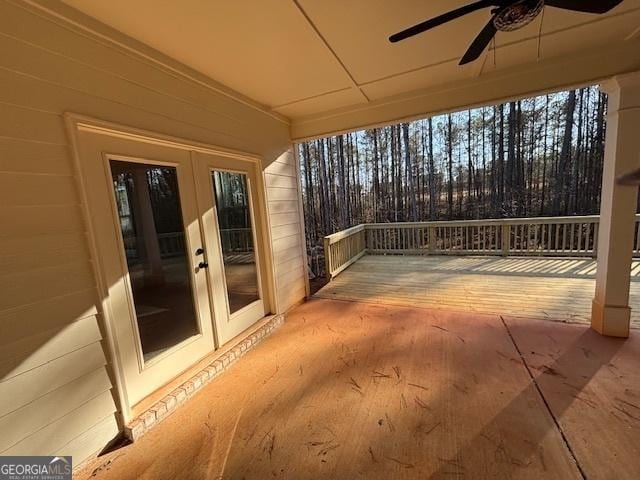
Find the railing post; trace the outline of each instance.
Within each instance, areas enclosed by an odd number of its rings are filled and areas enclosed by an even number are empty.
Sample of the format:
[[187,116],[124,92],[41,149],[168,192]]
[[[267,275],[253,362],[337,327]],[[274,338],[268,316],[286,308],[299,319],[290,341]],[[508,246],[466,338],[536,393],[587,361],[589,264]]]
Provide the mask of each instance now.
[[436,249],[436,227],[432,226],[428,226],[428,242],[429,248],[428,246],[429,253],[434,253]]
[[324,237],[324,248],[325,270],[325,274],[329,282],[332,278],[331,266],[330,253],[330,242],[329,238]]
[[502,256],[508,256],[510,248],[510,233],[511,229],[509,224],[501,224],[502,244]]

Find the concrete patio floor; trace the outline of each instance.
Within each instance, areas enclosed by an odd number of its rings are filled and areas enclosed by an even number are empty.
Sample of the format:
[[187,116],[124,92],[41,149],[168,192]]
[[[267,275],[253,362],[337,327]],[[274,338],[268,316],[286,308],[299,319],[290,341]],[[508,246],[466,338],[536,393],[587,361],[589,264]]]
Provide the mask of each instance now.
[[635,330],[628,340],[601,337],[585,326],[529,319],[319,299],[313,299],[287,314],[285,325],[134,444],[117,449],[92,461],[76,477],[80,479],[210,479],[423,478],[633,479],[640,473],[640,338]]

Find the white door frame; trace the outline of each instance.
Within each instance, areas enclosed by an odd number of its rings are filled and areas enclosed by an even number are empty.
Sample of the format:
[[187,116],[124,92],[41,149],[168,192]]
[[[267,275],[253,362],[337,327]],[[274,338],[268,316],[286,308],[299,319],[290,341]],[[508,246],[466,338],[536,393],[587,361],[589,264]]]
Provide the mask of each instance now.
[[262,158],[257,155],[156,133],[72,113],[65,113],[64,117],[71,144],[77,183],[82,203],[81,208],[88,233],[88,241],[99,298],[97,304],[102,319],[100,323],[103,335],[106,341],[108,361],[113,365],[113,375],[123,424],[130,422],[132,418],[133,405],[128,398],[119,346],[116,339],[112,321],[114,313],[108,294],[108,287],[104,274],[103,260],[100,256],[96,240],[96,230],[88,202],[87,186],[83,174],[83,161],[79,153],[79,132],[85,132],[193,152],[198,152],[227,158],[252,162],[256,165],[256,192],[257,198],[255,215],[260,216],[262,228],[255,233],[264,254],[262,260],[263,264],[262,295],[264,302],[265,313],[276,313],[277,301],[270,223],[267,211],[267,200],[264,179]]

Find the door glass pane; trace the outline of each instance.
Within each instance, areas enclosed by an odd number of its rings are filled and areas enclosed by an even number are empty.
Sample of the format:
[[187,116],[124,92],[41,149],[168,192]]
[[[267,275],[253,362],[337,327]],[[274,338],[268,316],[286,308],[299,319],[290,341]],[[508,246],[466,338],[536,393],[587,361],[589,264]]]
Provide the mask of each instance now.
[[230,314],[259,299],[257,270],[254,246],[249,195],[247,179],[245,174],[220,171],[212,171],[212,177],[225,271],[225,276]]
[[195,312],[190,270],[187,256],[176,169],[172,167],[165,167],[111,160],[110,162],[121,231],[125,247],[127,263],[144,359],[148,360],[184,340],[199,333],[198,324]]

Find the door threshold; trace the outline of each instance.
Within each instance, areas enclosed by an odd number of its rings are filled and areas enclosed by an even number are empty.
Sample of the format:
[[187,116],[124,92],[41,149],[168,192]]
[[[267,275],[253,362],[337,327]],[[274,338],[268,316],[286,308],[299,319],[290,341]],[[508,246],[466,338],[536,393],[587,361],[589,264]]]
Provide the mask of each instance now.
[[222,347],[168,384],[134,407],[134,418],[123,428],[125,437],[134,442],[174,411],[188,399],[221,373],[229,368],[232,364],[262,341],[283,323],[285,317],[281,314],[267,316],[245,331],[228,342]]

